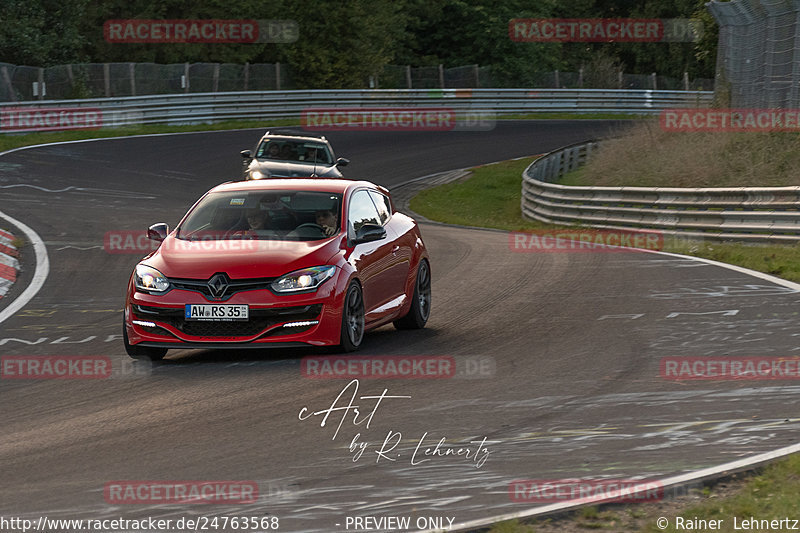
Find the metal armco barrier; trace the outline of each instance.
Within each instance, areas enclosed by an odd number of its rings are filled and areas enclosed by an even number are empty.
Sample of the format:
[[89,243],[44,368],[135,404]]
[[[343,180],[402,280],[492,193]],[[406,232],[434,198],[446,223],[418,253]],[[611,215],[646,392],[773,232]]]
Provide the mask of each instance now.
[[[666,108],[708,107],[713,96],[711,91],[694,91],[559,89],[447,89],[375,90],[329,90],[208,93],[110,98],[42,101],[0,105],[0,132],[31,131],[68,128],[58,127],[54,113],[61,109],[71,112],[81,108],[99,109],[102,113],[100,128],[140,124],[189,124],[208,123],[226,120],[258,120],[300,117],[302,111],[311,108],[364,107],[442,107],[465,113],[493,113],[497,115],[544,112],[655,114]],[[36,113],[37,109],[48,110],[47,118]]]
[[681,188],[567,186],[553,183],[565,174],[581,166],[600,143],[593,141],[569,146],[547,154],[534,161],[523,173],[521,209],[524,217],[549,223],[616,229],[646,228],[659,230],[665,233],[705,239],[751,241],[790,242],[800,241],[800,187]]

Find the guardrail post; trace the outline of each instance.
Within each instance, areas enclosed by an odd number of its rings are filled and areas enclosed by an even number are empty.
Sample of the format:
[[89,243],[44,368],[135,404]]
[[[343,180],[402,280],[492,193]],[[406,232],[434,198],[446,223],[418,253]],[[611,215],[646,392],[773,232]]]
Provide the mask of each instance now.
[[12,102],[17,102],[16,94],[7,68],[8,67],[4,66],[0,68],[0,72],[2,75],[3,80],[7,86],[9,95]]
[[215,63],[214,65],[213,72],[212,92],[218,92],[219,77],[219,73],[220,67],[219,63]]
[[110,82],[110,67],[108,63],[103,63],[104,83],[104,93],[106,97],[111,97]]
[[129,63],[129,68],[130,88],[131,96],[136,96],[135,75],[135,63]]
[[560,87],[560,83],[559,70],[555,70],[554,73],[554,86],[555,88],[559,88]]
[[184,94],[189,92],[190,81],[189,76],[189,64],[188,62],[184,64],[184,73],[182,82],[184,90]]
[[275,66],[276,91],[277,90],[281,90],[281,74],[280,63],[276,61]]
[[653,90],[657,90],[657,81],[656,74],[654,71],[651,75],[652,84],[652,88]]
[[565,170],[564,174],[571,172],[576,169],[580,166],[583,160],[584,156],[584,150],[578,149],[572,152],[571,156],[572,156],[568,166]]
[[243,90],[246,91],[248,90],[249,80],[249,62],[246,62],[244,66],[244,73],[243,71],[244,79],[244,86]]
[[74,89],[74,77],[72,68],[72,64],[66,64],[66,69],[69,81],[70,87],[70,89]]
[[584,71],[583,67],[580,67],[579,70],[578,85],[581,89],[583,86],[583,75]]
[[39,100],[43,100],[46,92],[44,81],[44,69],[39,67],[38,72],[38,87],[39,85],[38,98]]
[[407,87],[408,89],[412,89],[413,87],[412,82],[411,69],[410,65],[406,65],[405,70],[405,74]]
[[479,89],[480,85],[479,72],[479,66],[480,65],[477,64],[473,65],[474,79],[474,87]]
[[689,81],[688,72],[684,72],[683,77],[684,91],[689,91],[690,90],[690,86]]
[[439,63],[438,67],[439,79],[439,83],[441,89],[445,88],[444,76],[444,72],[443,65]]

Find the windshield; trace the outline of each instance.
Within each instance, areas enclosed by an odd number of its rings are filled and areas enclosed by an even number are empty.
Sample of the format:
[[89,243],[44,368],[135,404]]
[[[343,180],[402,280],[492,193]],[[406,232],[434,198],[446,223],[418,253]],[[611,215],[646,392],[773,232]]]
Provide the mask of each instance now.
[[256,158],[263,160],[276,160],[303,164],[332,165],[332,155],[327,145],[323,143],[312,141],[296,141],[272,139],[264,139],[260,144],[256,152]]
[[329,237],[339,232],[341,207],[341,195],[337,193],[286,190],[281,191],[221,192],[208,194],[187,216],[177,230],[177,239],[188,240],[236,239],[242,238],[253,239],[299,241],[311,241]]

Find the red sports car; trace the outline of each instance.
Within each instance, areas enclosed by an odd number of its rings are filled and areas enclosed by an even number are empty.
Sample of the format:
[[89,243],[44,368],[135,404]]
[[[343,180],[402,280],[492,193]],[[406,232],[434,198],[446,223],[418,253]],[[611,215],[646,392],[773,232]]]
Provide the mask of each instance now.
[[280,179],[224,183],[208,191],[188,212],[172,232],[163,222],[149,227],[148,236],[161,243],[158,249],[137,264],[130,278],[125,306],[123,334],[126,351],[133,358],[162,359],[170,348],[253,348],[271,346],[337,346],[344,351],[354,351],[361,345],[365,331],[392,321],[398,329],[423,328],[431,310],[431,275],[428,255],[415,220],[394,210],[388,191],[369,182],[334,179]]

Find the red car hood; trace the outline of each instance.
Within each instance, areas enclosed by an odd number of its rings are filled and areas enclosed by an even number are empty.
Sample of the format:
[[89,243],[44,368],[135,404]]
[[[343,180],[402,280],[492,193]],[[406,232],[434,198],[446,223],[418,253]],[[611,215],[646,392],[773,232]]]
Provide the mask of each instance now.
[[164,241],[158,250],[143,262],[157,269],[168,278],[208,279],[217,272],[226,272],[231,279],[240,279],[270,277],[277,277],[298,269],[327,264],[329,259],[339,250],[343,236],[325,240],[302,242],[295,241],[239,240],[189,241],[177,239],[170,235]]

